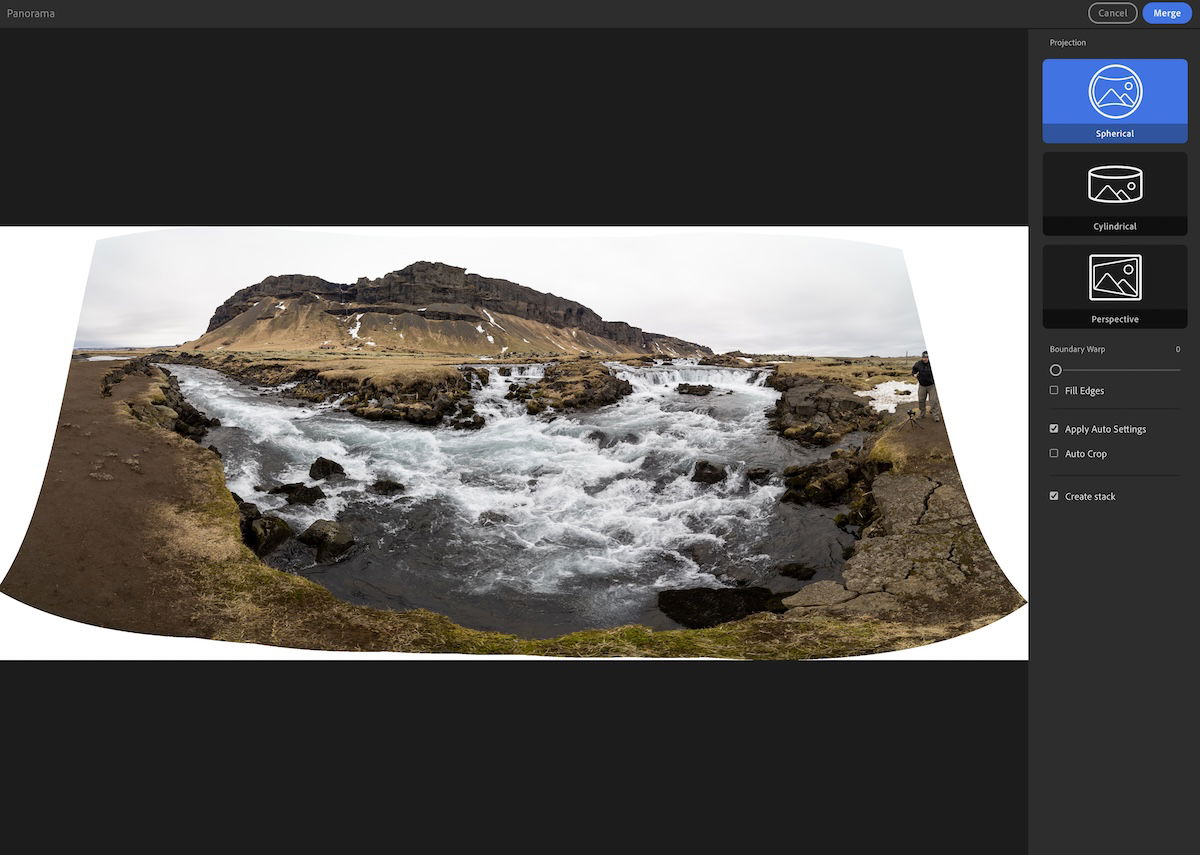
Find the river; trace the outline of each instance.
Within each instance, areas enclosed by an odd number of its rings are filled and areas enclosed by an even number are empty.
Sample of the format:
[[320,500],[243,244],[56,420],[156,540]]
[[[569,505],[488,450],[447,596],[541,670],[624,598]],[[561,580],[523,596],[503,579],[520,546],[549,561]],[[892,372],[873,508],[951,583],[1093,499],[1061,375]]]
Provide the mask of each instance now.
[[[171,364],[185,395],[199,409],[222,420],[206,440],[221,449],[230,490],[287,520],[297,532],[318,518],[337,519],[352,528],[359,546],[335,564],[315,565],[311,551],[294,542],[266,559],[271,565],[306,576],[349,602],[390,609],[429,608],[467,626],[534,637],[637,622],[660,630],[677,626],[656,608],[657,593],[664,589],[751,583],[791,591],[801,584],[775,572],[780,563],[802,562],[816,570],[816,579],[834,578],[851,537],[832,524],[838,510],[779,503],[784,488],[777,477],[762,485],[749,482],[746,471],[763,466],[778,474],[786,467],[827,457],[832,449],[810,449],[779,437],[767,427],[766,412],[777,398],[761,370],[699,366],[680,359],[674,363],[635,368],[611,362],[610,369],[635,387],[632,395],[598,411],[548,418],[528,416],[523,405],[504,399],[509,383],[531,383],[545,371],[542,365],[513,366],[513,376],[503,377],[491,366],[490,380],[472,393],[486,425],[477,432],[368,421],[339,410],[334,403],[315,405],[287,398],[287,388],[254,389],[208,369]],[[290,505],[256,488],[309,479],[306,470],[319,455],[340,462],[348,477],[319,484],[329,497],[313,506]],[[699,459],[726,466],[729,476],[712,486],[690,480]],[[405,492],[390,498],[370,494],[365,487],[380,477],[404,483]],[[678,383],[713,385],[709,396],[679,395]],[[862,441],[852,434],[841,445]]]

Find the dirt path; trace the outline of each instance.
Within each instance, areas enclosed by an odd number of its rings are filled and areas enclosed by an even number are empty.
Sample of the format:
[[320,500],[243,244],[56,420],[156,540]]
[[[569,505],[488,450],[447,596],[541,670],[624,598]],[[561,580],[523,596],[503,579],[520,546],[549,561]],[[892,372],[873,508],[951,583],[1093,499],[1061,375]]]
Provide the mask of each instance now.
[[152,380],[145,376],[131,376],[113,389],[112,397],[100,396],[102,375],[121,363],[73,361],[69,370],[64,400],[42,490],[23,543],[0,591],[41,610],[87,623],[134,631],[176,635],[197,635],[191,616],[192,591],[184,578],[167,571],[147,554],[145,535],[151,525],[149,496],[180,502],[185,496],[180,449],[171,434],[142,427],[130,418],[126,401],[147,395]]

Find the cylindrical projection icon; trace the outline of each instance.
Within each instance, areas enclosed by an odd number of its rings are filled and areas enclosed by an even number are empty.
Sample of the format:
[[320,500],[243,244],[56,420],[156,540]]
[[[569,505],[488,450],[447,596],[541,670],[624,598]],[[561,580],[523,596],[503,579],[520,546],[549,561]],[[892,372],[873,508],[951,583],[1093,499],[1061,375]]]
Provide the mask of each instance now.
[[1142,199],[1144,186],[1143,170],[1136,167],[1119,165],[1096,166],[1088,170],[1088,198],[1096,202],[1112,204],[1119,204],[1135,202]]

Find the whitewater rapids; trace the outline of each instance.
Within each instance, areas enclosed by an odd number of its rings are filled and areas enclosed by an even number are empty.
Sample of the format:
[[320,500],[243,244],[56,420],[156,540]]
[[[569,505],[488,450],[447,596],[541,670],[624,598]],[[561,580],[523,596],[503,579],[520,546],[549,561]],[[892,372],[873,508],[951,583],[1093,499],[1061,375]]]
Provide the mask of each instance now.
[[[544,374],[543,365],[514,366],[507,378],[491,367],[489,381],[472,392],[477,410],[487,421],[478,432],[368,421],[338,410],[335,403],[315,405],[288,399],[286,389],[253,389],[209,369],[170,365],[189,401],[222,423],[206,439],[222,452],[229,489],[286,520],[297,533],[317,518],[337,519],[351,528],[360,546],[337,564],[315,565],[310,551],[294,543],[266,559],[270,564],[312,578],[346,601],[390,609],[428,608],[469,626],[539,638],[580,629],[639,623],[661,629],[676,626],[655,607],[659,590],[750,583],[787,591],[800,586],[775,572],[781,563],[802,562],[817,570],[817,579],[834,577],[850,538],[831,522],[836,510],[779,503],[784,486],[777,477],[760,486],[748,481],[747,470],[764,466],[774,473],[830,454],[783,440],[768,429],[765,412],[777,398],[761,370],[699,366],[688,360],[642,367],[608,363],[611,371],[634,386],[633,395],[598,411],[547,418],[528,416],[523,405],[504,399],[510,383],[528,383]],[[319,455],[340,462],[347,478],[319,483],[329,497],[310,507],[291,505],[256,488],[309,480],[308,467]],[[730,475],[715,486],[691,481],[698,460],[724,465]],[[380,477],[404,483],[406,491],[388,499],[365,492]],[[679,395],[678,383],[713,385],[706,397]]]

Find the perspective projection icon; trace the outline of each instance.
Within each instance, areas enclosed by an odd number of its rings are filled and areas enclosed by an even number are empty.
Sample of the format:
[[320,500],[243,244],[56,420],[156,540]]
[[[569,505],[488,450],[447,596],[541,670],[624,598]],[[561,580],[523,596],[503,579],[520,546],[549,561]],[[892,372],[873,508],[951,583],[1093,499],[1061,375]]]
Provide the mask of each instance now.
[[1141,201],[1144,191],[1144,173],[1140,168],[1121,165],[1108,165],[1094,167],[1088,170],[1087,177],[1088,181],[1087,188],[1088,197],[1091,201],[1108,204],[1123,204]]
[[1132,115],[1141,104],[1143,95],[1142,81],[1135,71],[1127,66],[1119,64],[1109,64],[1096,71],[1091,80],[1088,93],[1090,102],[1096,112],[1108,119],[1121,119]]
[[1089,300],[1096,302],[1136,302],[1142,300],[1142,254],[1091,254],[1089,258]]

